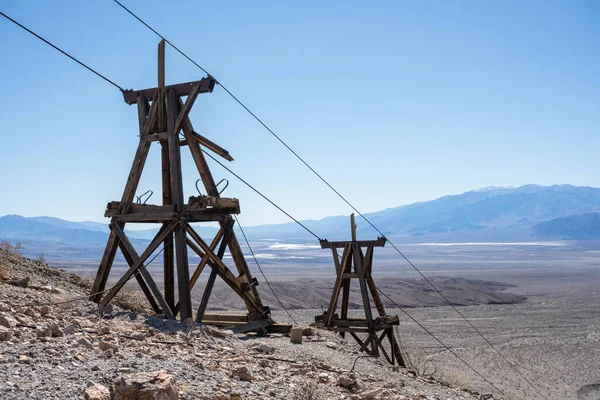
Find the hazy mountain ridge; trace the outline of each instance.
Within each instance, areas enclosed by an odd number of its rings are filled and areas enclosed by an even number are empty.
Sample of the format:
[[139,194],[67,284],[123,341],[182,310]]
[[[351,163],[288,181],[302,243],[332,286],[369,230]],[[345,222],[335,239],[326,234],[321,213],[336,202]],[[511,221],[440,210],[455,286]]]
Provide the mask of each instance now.
[[[517,188],[503,187],[491,187],[467,192],[462,194],[445,196],[434,200],[391,208],[365,215],[387,236],[410,242],[432,239],[441,241],[482,240],[513,241],[526,240],[532,237],[551,239],[591,239],[600,238],[600,188],[560,185],[548,186],[526,185]],[[73,251],[82,256],[98,258],[106,241],[108,224],[93,222],[71,222],[52,217],[23,217],[16,215],[0,216],[0,240],[19,241],[23,243],[37,243],[36,252],[54,256],[63,256]],[[295,223],[286,223],[246,227],[245,231],[252,240],[273,239],[304,242],[315,239]],[[348,238],[349,226],[348,216],[333,216],[318,220],[301,221],[321,237],[333,240]],[[140,231],[127,231],[134,244],[144,245],[154,236],[156,228]],[[372,238],[378,236],[377,232],[358,216],[358,235],[362,238]],[[202,235],[214,235],[216,228],[207,225],[197,227]]]
[[557,218],[537,224],[533,227],[533,234],[538,237],[549,237],[565,239],[600,239],[600,213],[589,213]]

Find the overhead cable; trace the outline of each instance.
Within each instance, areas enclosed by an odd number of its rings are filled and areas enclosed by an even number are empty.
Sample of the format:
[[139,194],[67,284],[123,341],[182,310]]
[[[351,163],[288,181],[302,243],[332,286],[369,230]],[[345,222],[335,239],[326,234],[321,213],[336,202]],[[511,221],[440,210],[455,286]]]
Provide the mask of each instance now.
[[90,71],[120,90],[123,93],[124,89],[106,77],[84,63],[58,47],[49,41],[39,35],[18,22],[10,17],[4,13],[0,11],[0,15],[1,15],[10,21],[34,36],[53,48],[77,63]]

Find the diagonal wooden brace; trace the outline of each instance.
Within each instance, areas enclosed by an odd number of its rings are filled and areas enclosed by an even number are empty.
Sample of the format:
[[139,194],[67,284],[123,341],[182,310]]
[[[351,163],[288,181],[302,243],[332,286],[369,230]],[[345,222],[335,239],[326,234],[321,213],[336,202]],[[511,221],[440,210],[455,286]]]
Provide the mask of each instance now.
[[[216,279],[217,273],[217,268],[213,267],[204,291],[198,311],[196,318],[196,322],[198,323],[202,322],[208,303]],[[233,218],[229,217],[229,219],[226,225],[222,230],[224,230],[224,236],[218,251],[217,256],[221,261],[223,257],[226,250],[233,230],[234,222]]]
[[250,304],[253,309],[248,311],[256,311],[261,313],[265,310],[258,302],[251,291],[246,290],[240,281],[214,252],[210,248],[187,222],[184,222],[184,226],[189,234],[197,243],[204,252],[209,255],[210,259],[208,263],[212,268],[217,270],[217,274],[243,299],[249,304]]
[[161,228],[146,250],[141,255],[112,288],[100,302],[101,305],[106,306],[114,297],[125,284],[138,270],[148,258],[164,240],[168,234],[174,230],[178,226],[179,222],[177,221],[173,221],[166,227]]
[[[169,319],[174,319],[174,315],[168,304],[166,302],[158,287],[143,264],[139,269],[140,273],[148,287],[154,296],[154,298],[148,298],[151,303],[156,299],[156,300],[160,305],[165,316]],[[113,222],[110,227],[115,230],[120,239],[122,247],[121,248],[133,262],[130,264],[134,264],[140,258],[125,233],[117,223]]]

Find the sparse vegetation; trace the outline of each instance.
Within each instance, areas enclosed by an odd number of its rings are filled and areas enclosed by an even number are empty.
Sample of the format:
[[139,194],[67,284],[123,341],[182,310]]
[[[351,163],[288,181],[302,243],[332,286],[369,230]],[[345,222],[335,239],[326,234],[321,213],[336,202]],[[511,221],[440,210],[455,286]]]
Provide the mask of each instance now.
[[442,380],[447,383],[451,386],[461,388],[465,388],[469,387],[469,380],[467,376],[462,372],[458,370],[453,369],[446,372],[442,375]]
[[0,280],[5,281],[11,280],[13,276],[12,275],[11,263],[15,263],[15,258],[21,255],[22,248],[19,242],[14,245],[7,241],[3,240],[4,241],[0,241]]
[[1,241],[0,242],[0,251],[2,251],[8,253],[8,255],[14,255],[19,256],[21,255],[22,247],[20,242],[18,242],[14,245],[13,245],[9,242],[5,240]]
[[121,289],[114,298],[112,302],[116,305],[122,308],[132,311],[142,313],[150,311],[146,304],[147,303],[143,295],[135,289],[132,283],[128,281]]
[[40,253],[36,259],[36,261],[40,262],[41,263],[46,263],[47,261],[47,260],[44,254],[42,253]]
[[11,279],[12,275],[12,273],[10,267],[6,264],[4,262],[0,261],[0,281],[7,281]]
[[416,348],[414,352],[410,356],[411,363],[417,375],[423,377],[431,377],[437,372],[437,368],[433,361],[431,356],[427,354],[423,348]]
[[505,392],[504,400],[517,400],[516,394],[512,392],[507,392],[506,394]]
[[293,400],[317,400],[322,398],[320,395],[319,390],[316,384],[307,382],[301,386],[296,389],[293,396]]

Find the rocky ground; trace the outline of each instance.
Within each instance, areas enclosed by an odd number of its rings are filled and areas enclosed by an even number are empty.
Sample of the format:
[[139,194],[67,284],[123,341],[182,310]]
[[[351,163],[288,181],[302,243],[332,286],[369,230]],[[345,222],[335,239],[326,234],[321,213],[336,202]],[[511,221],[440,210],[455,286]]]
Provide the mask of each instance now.
[[0,399],[74,399],[78,398],[99,399],[248,399],[418,399],[429,400],[490,399],[494,397],[451,386],[430,378],[417,377],[413,372],[393,367],[380,359],[359,357],[356,345],[346,342],[332,333],[315,330],[299,345],[292,344],[286,335],[238,335],[209,326],[198,326],[165,320],[145,313],[145,308],[137,303],[135,293],[122,296],[115,303],[135,308],[131,310],[116,305],[103,310],[84,299],[89,292],[89,282],[77,276],[64,273],[41,262],[26,259],[5,250],[0,250],[0,374]]

